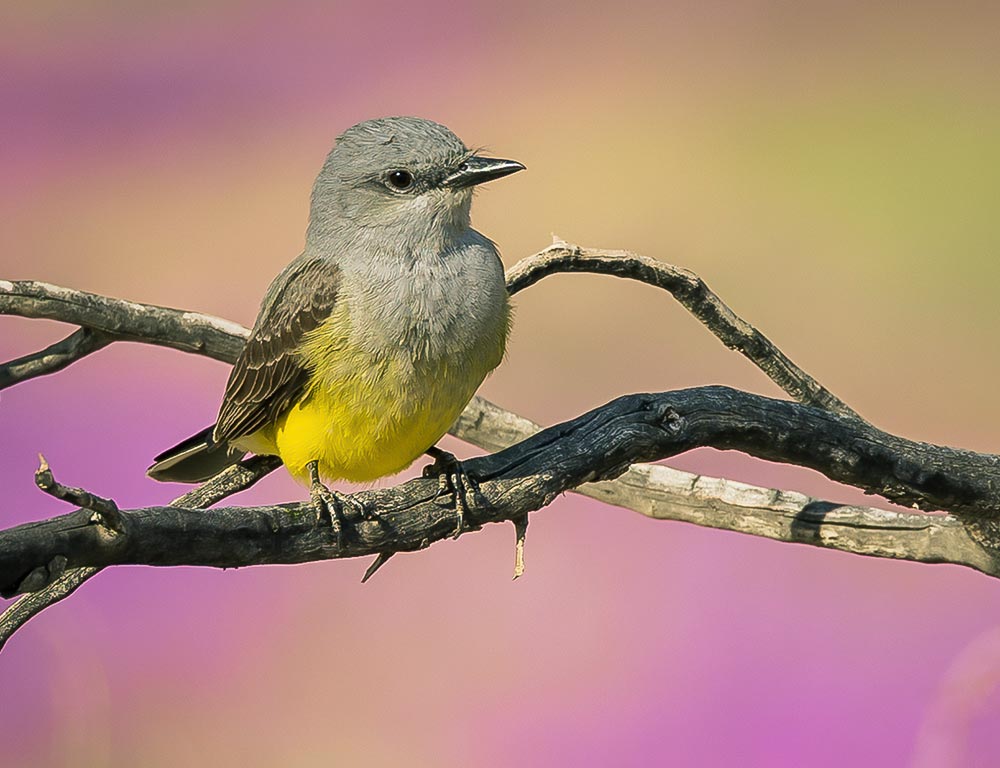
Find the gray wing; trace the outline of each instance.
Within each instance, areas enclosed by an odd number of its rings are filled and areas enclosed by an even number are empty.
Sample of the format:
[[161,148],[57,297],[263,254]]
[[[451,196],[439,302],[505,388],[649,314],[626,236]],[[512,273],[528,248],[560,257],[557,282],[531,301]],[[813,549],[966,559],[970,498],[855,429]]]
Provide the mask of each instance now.
[[309,371],[303,366],[297,350],[305,334],[321,325],[330,314],[335,304],[339,285],[339,269],[327,259],[301,257],[289,265],[274,282],[269,290],[250,336],[230,375],[212,438],[215,443],[230,441],[246,436],[273,422],[302,395],[308,383]]

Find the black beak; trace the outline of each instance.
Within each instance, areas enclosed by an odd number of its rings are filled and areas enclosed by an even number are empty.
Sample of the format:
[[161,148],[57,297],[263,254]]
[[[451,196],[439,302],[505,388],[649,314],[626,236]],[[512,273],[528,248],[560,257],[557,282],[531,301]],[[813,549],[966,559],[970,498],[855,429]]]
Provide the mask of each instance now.
[[496,159],[477,156],[471,156],[441,182],[441,186],[448,188],[462,188],[476,185],[506,176],[525,169],[524,165],[515,161],[503,159]]

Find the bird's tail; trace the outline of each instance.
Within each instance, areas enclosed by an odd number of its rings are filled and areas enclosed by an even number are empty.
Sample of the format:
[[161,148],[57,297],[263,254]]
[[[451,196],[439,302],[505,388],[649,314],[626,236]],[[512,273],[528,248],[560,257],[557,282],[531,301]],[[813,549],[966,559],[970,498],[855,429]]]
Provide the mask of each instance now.
[[153,465],[147,469],[147,475],[158,481],[188,483],[202,482],[241,460],[246,452],[227,443],[214,443],[211,438],[214,424],[155,457]]

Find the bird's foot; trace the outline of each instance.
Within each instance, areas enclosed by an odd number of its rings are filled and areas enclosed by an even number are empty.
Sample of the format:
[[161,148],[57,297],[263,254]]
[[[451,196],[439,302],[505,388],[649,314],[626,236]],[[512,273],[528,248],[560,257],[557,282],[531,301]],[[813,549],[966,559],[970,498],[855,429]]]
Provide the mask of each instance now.
[[429,477],[438,476],[439,481],[438,492],[434,501],[446,494],[450,493],[454,495],[457,520],[453,538],[458,538],[465,529],[465,515],[470,497],[469,491],[475,494],[479,491],[474,480],[464,469],[463,464],[453,454],[433,446],[425,452],[433,458],[434,462],[423,469],[423,477]]
[[[327,487],[320,479],[317,460],[307,464],[310,480],[310,498],[320,524],[329,526],[335,537],[338,549],[343,546],[343,533],[345,525],[358,519],[376,519],[383,521],[378,515],[370,511],[359,501],[351,496],[340,493]],[[347,515],[348,509],[353,514]]]

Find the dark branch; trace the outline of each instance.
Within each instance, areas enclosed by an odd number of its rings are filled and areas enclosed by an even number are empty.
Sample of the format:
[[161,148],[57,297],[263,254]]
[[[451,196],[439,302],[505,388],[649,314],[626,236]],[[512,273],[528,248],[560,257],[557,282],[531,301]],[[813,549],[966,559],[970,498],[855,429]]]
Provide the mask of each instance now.
[[[635,462],[658,459],[702,446],[741,450],[760,457],[812,467],[831,477],[893,500],[970,515],[969,522],[1000,517],[1000,458],[929,445],[887,435],[858,419],[718,386],[668,393],[625,396],[567,423],[546,429],[505,451],[465,462],[465,470],[478,481],[479,496],[466,512],[467,526],[521,519],[529,512],[543,507],[559,494],[587,482],[617,477]],[[299,562],[419,550],[455,531],[454,500],[442,503],[436,479],[417,479],[394,488],[361,492],[355,496],[366,508],[378,510],[380,521],[352,520],[340,546],[328,526],[319,524],[309,503],[203,511],[176,506],[121,511],[125,534],[112,537],[82,511],[0,532],[0,593],[16,592],[28,574],[62,556],[67,568],[100,567],[116,564],[236,566]],[[973,545],[960,562],[1000,575],[997,554]],[[808,529],[818,527],[833,505],[814,508],[802,516],[796,540],[809,541]],[[897,557],[940,562],[945,552],[930,547],[915,557],[907,551]],[[920,516],[919,531],[929,530],[929,517]]]
[[119,510],[114,501],[97,496],[82,489],[63,485],[57,482],[47,462],[43,456],[39,456],[40,465],[35,474],[35,482],[40,490],[56,498],[78,506],[93,513],[91,521],[102,525],[112,534],[124,533]]
[[[21,583],[16,591],[25,594],[0,615],[0,650],[17,629],[43,610],[70,595],[86,581],[100,572],[101,567],[73,567],[68,570],[68,558],[57,554],[52,560],[33,569]],[[233,494],[246,489],[282,464],[279,460],[271,455],[251,458],[229,468],[207,482],[175,499],[173,504],[191,509],[203,509]],[[108,500],[100,500],[115,505],[117,523],[114,534],[125,534],[125,524],[116,505]],[[48,471],[48,476],[43,476],[40,486],[57,485],[43,460],[41,471]],[[96,498],[85,491],[58,486],[62,489]],[[100,523],[91,516],[91,523]],[[83,508],[73,515],[84,513]]]
[[113,340],[106,335],[85,326],[79,329],[64,339],[51,345],[45,349],[14,360],[0,366],[0,390],[9,387],[21,381],[57,372],[74,362],[110,344]]
[[69,596],[86,581],[99,572],[100,568],[90,567],[88,568],[77,568],[64,572],[60,569],[59,576],[52,572],[47,572],[44,577],[49,585],[43,589],[27,593],[0,615],[0,650],[13,633],[41,611]]
[[[682,429],[649,455],[666,456],[703,444],[744,450],[766,458],[814,467],[834,478],[924,509],[945,508],[962,515],[924,515],[836,505],[795,494],[685,473],[662,466],[635,464],[619,480],[587,483],[577,491],[658,519],[680,520],[787,541],[802,542],[866,555],[962,564],[999,577],[1000,519],[997,514],[996,457],[914,443],[884,434],[859,419],[849,407],[796,366],[762,334],[731,311],[694,273],[624,251],[602,251],[559,242],[510,269],[507,286],[512,294],[555,272],[592,272],[636,279],[667,290],[729,347],[743,353],[794,399],[848,417],[837,441],[811,429],[829,429],[831,415],[782,403],[806,422],[793,429],[781,411],[774,425],[745,413],[714,413],[705,400],[703,412],[683,415],[682,398],[731,392],[720,388],[624,399],[545,434],[578,434],[584,420],[635,398],[668,398],[666,409],[675,411]],[[41,283],[0,281],[0,313],[56,320],[80,325],[80,330],[46,349],[0,367],[0,388],[58,370],[113,341],[125,340],[163,345],[232,363],[249,332],[238,324],[202,314],[134,303]],[[119,512],[124,533],[115,533],[117,554],[155,549],[166,540],[184,541],[206,524],[217,533],[231,525],[237,538],[216,542],[227,548],[257,522],[263,551],[289,558],[304,539],[279,526],[302,505],[192,513],[250,485],[280,463],[272,457],[259,457],[231,470],[175,501],[172,507]],[[2,551],[7,591],[34,590],[0,615],[0,645],[30,617],[69,594],[103,566],[82,564],[88,557],[105,564],[142,561],[108,559],[109,545],[92,548],[96,530],[114,530],[82,512],[0,533],[0,544],[13,538],[30,543],[37,557]],[[451,431],[456,435],[489,450],[501,449],[539,430],[535,424],[476,397]],[[517,569],[522,568],[523,527],[528,509],[536,509],[559,491],[543,491],[553,483],[562,490],[574,488],[574,475],[535,473],[505,486],[492,516],[479,511],[479,522],[510,518],[518,529]],[[366,541],[367,522],[357,528],[361,549],[322,550],[322,558],[378,552],[369,576],[395,552],[413,548],[414,539]],[[587,444],[579,448],[583,481],[621,472]],[[420,547],[436,539],[441,513],[453,524],[449,511],[427,510],[414,517]],[[372,500],[404,515],[412,489]],[[132,546],[142,531],[162,531],[167,538]],[[55,552],[69,539],[85,543],[72,557]],[[545,445],[538,456],[550,462],[563,447]],[[631,462],[638,460],[649,441],[638,440]],[[47,551],[37,537],[56,536]],[[165,565],[172,558],[160,554],[149,561]],[[471,464],[481,471],[495,456]],[[522,471],[536,463],[526,456]],[[495,491],[500,478],[486,480]],[[21,581],[9,575],[20,568]],[[413,509],[425,509],[426,498]],[[733,392],[733,398],[754,396]]]
[[740,352],[755,364],[784,391],[796,401],[846,415],[857,415],[851,408],[796,365],[759,331],[735,313],[693,272],[655,259],[620,250],[592,249],[557,241],[552,246],[519,262],[507,273],[508,292],[515,294],[549,275],[568,272],[597,273],[636,280],[667,290],[729,348]]

